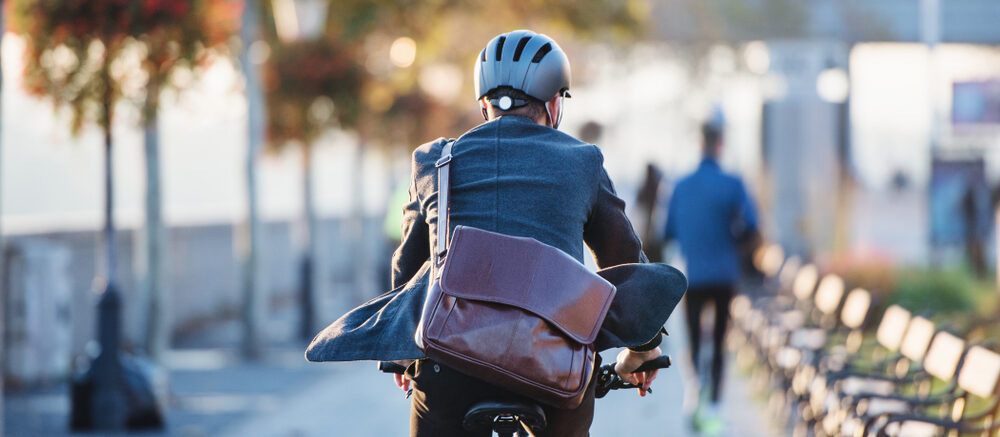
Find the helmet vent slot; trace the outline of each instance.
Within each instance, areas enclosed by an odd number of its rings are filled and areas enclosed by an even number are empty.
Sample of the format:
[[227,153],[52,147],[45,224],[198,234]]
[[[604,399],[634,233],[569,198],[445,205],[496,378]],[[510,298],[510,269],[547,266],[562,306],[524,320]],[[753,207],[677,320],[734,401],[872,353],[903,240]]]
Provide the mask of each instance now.
[[518,62],[525,47],[532,37],[530,36],[523,36],[519,41],[516,47],[514,54],[513,61]]
[[534,56],[531,62],[534,63],[539,63],[544,57],[547,54],[553,49],[550,43],[547,43],[540,47]]
[[481,55],[480,55],[482,63],[486,61],[486,51],[485,49],[481,51]]
[[506,36],[501,36],[498,41],[497,43],[495,61],[500,61],[502,58],[503,48],[506,38]]

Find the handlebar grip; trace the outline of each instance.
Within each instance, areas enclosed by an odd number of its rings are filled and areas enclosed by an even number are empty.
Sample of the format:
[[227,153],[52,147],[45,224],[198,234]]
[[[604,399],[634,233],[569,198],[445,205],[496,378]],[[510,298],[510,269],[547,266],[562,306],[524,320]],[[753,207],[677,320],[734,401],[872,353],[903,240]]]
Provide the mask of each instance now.
[[390,361],[378,361],[378,370],[384,373],[389,373],[404,374],[406,370],[405,367]]
[[637,368],[634,372],[642,372],[657,369],[669,368],[672,363],[670,356],[666,355],[662,355],[659,357],[645,362]]

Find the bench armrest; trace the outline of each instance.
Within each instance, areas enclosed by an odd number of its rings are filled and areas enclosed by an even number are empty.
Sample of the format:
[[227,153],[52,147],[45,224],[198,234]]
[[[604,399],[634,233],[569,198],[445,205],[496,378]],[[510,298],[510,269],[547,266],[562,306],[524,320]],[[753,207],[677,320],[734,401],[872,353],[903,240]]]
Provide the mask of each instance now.
[[879,431],[877,435],[880,437],[889,437],[886,433],[890,424],[896,422],[901,423],[910,421],[917,422],[926,423],[944,428],[946,430],[956,430],[962,433],[979,433],[1000,430],[1000,422],[995,422],[989,425],[970,423],[963,421],[958,422],[947,419],[935,418],[912,414],[888,414],[886,422]]
[[848,406],[853,410],[861,400],[868,399],[880,399],[900,401],[905,403],[913,407],[923,407],[939,405],[955,400],[959,397],[951,393],[945,393],[929,396],[925,398],[896,394],[859,393],[854,395],[848,396],[843,399],[843,405]]
[[869,379],[874,379],[891,382],[899,384],[908,384],[912,382],[915,376],[913,377],[905,377],[901,378],[885,374],[871,373],[859,370],[851,369],[852,370],[833,372],[826,375],[826,382],[828,387],[839,381],[853,377]]

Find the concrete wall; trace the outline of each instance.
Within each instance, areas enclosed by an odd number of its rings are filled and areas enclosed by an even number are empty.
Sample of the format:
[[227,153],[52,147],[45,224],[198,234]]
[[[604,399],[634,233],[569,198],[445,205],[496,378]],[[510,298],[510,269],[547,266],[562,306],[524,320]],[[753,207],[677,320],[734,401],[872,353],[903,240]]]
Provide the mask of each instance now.
[[[72,357],[82,354],[95,333],[95,307],[98,296],[94,291],[95,273],[104,271],[102,240],[98,232],[55,232],[43,234],[6,236],[6,255],[3,270],[4,327],[5,339],[4,369],[7,377],[21,383],[45,382],[68,372]],[[220,325],[236,326],[242,299],[240,263],[236,257],[238,229],[230,224],[176,227],[168,229],[169,311],[174,343],[189,343],[191,336],[211,338],[195,344],[214,346],[236,346],[237,337],[211,334]],[[388,268],[388,252],[381,233],[381,219],[368,218],[358,232],[341,219],[321,220],[315,234],[319,254],[315,262],[318,294],[317,331],[352,306],[386,290],[384,269]],[[299,277],[300,260],[294,222],[273,222],[264,224],[262,257],[269,305],[268,341],[285,341],[293,338],[298,329]],[[136,231],[120,231],[118,238],[119,289],[123,293],[126,347],[141,340],[144,327],[141,306],[144,300],[137,289],[133,265]]]

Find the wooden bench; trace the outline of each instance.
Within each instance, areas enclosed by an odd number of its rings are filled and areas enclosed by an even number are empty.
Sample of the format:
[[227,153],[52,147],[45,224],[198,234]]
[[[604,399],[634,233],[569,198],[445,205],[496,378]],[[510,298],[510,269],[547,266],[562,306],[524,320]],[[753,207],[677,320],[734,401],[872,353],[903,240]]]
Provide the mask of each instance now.
[[[929,347],[920,357],[923,361],[913,361],[916,357],[904,358],[920,366],[919,370],[901,376],[899,365],[894,376],[891,368],[887,374],[870,374],[859,377],[860,385],[853,389],[845,387],[840,391],[841,399],[840,408],[825,418],[824,429],[832,434],[831,430],[836,429],[840,435],[868,435],[868,430],[880,427],[879,418],[891,413],[921,412],[926,408],[953,399],[958,388],[955,378],[966,348],[966,342],[954,335],[943,330],[935,333]],[[916,318],[909,324],[916,327],[914,336],[921,335],[922,318]],[[945,386],[934,393],[930,391],[934,380],[943,382]]]
[[[821,276],[819,269],[795,256],[783,260],[784,252],[773,244],[757,251],[754,262],[775,294],[764,298],[735,297],[731,307],[733,334],[729,344],[738,351],[738,363],[752,368],[757,387],[771,393],[772,411],[779,417],[796,419],[795,432],[818,435],[918,437],[938,435],[1000,437],[1000,355],[985,345],[971,345],[953,331],[938,331],[933,322],[894,304],[886,309],[879,322],[873,344],[861,340],[873,301],[870,293],[858,287],[845,295],[845,283],[840,277],[830,274]],[[776,395],[780,400],[779,411],[774,411]]]
[[[977,435],[986,437],[1000,435],[1000,366],[1000,354],[981,346],[972,346],[965,355],[957,379],[958,395],[943,398],[938,406],[940,410],[949,414],[945,418],[931,416],[917,412],[897,413],[887,413],[869,421],[863,435],[868,435],[875,427],[876,419],[883,422],[876,435],[880,437],[894,436],[899,437],[925,437],[944,435],[950,436],[967,435]],[[977,400],[986,405],[979,411],[970,413],[968,408],[969,402]]]

